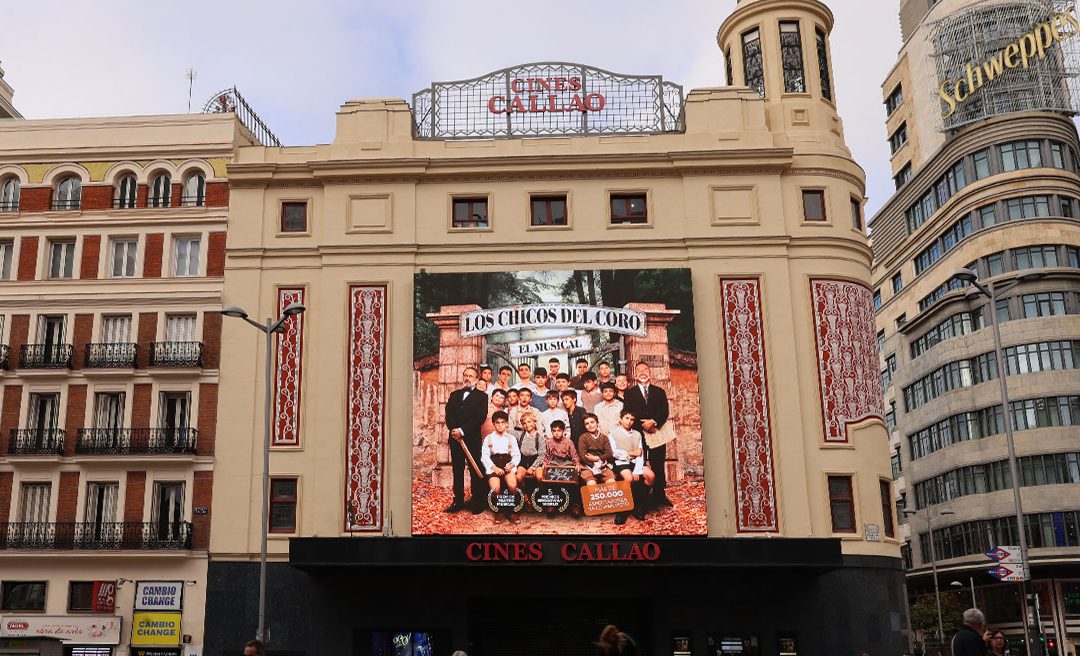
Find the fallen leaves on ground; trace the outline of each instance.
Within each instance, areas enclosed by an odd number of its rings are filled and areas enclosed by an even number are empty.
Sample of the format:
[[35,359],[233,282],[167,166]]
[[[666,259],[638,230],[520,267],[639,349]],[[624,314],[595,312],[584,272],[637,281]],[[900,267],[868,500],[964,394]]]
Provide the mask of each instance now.
[[707,535],[707,520],[704,481],[700,479],[687,479],[669,484],[666,494],[675,506],[649,511],[644,521],[637,520],[631,515],[625,525],[614,525],[615,514],[575,518],[569,513],[548,515],[536,513],[526,506],[527,510],[518,514],[520,521],[516,524],[505,521],[497,523],[492,512],[473,515],[468,510],[447,515],[444,510],[452,501],[451,490],[420,481],[414,483],[412,499],[412,526],[414,535],[493,535],[497,534],[562,535],[587,534],[620,535]]

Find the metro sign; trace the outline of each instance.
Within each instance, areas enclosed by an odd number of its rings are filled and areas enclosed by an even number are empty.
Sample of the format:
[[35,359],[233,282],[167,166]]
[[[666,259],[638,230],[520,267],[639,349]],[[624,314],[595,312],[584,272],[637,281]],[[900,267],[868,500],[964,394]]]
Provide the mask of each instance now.
[[1004,565],[999,565],[988,570],[988,573],[1003,582],[1016,581],[1022,581],[1027,579],[1026,572],[1022,566],[1016,566],[1008,567]]
[[987,557],[994,561],[1004,564],[1019,564],[1022,562],[1019,548],[1012,546],[999,546],[986,553]]

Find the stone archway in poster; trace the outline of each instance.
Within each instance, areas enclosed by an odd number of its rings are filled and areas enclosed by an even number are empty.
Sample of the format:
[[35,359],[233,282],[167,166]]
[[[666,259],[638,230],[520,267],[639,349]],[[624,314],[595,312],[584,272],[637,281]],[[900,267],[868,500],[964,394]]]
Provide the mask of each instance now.
[[414,408],[412,534],[583,534],[706,535],[707,527],[693,299],[689,269],[620,269],[416,274],[414,329]]

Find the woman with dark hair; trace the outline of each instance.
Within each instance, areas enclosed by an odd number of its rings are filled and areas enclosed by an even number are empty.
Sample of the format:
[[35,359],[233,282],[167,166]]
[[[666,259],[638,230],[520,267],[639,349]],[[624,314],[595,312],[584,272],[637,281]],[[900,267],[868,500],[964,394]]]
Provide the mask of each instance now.
[[600,635],[599,640],[596,644],[599,656],[639,656],[640,653],[636,643],[630,635],[622,632],[613,625],[606,625]]
[[993,631],[988,642],[989,644],[989,654],[996,656],[1004,656],[1006,653],[1006,639],[1004,633],[1000,631]]

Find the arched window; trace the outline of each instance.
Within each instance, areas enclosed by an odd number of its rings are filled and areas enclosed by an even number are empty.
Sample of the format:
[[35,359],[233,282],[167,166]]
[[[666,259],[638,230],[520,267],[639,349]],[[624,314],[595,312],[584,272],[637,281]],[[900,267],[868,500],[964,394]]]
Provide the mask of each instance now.
[[200,207],[205,205],[205,176],[199,171],[188,176],[184,181],[181,201],[183,206],[190,207]]
[[55,191],[52,205],[52,209],[57,210],[68,210],[79,209],[81,205],[81,179],[77,176],[72,175],[61,178],[57,184]]
[[120,179],[116,187],[115,208],[136,208],[137,186],[136,176],[131,174],[125,174]]
[[161,173],[153,178],[149,192],[149,198],[148,205],[151,207],[167,207],[170,205],[171,185],[171,177],[166,173]]
[[20,182],[18,178],[14,177],[10,177],[3,180],[0,186],[0,212],[15,212],[19,211]]

